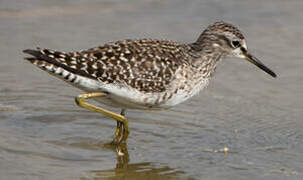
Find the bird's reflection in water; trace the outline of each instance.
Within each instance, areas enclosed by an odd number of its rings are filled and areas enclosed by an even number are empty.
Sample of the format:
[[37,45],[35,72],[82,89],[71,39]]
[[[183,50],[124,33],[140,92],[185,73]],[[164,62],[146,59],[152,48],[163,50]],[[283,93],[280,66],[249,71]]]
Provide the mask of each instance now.
[[109,148],[115,150],[117,157],[117,163],[115,169],[101,170],[93,170],[89,172],[90,178],[81,178],[81,180],[86,180],[90,179],[97,180],[105,180],[103,179],[112,180],[121,180],[119,179],[128,180],[140,180],[144,179],[159,180],[170,180],[175,179],[173,180],[184,179],[177,177],[185,172],[175,170],[166,166],[155,167],[151,162],[144,162],[131,164],[127,148],[126,143],[117,147],[111,147]]

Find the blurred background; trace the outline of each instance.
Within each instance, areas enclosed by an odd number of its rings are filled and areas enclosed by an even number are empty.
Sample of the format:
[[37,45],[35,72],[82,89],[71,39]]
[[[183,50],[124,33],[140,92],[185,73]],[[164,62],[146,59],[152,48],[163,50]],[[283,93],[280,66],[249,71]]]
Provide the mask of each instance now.
[[[0,0],[0,7],[0,179],[59,179],[157,179],[268,179],[303,179],[303,92],[302,48],[303,34],[303,0],[297,0],[156,0],[22,0]],[[38,47],[67,51],[86,49],[112,41],[129,38],[149,38],[168,39],[186,43],[193,42],[208,25],[216,20],[223,20],[238,26],[245,35],[250,51],[278,74],[277,80],[272,78],[254,66],[240,59],[224,59],[217,69],[217,73],[207,89],[187,102],[167,111],[128,111],[131,130],[128,146],[124,148],[125,156],[117,156],[116,149],[105,145],[112,139],[116,123],[113,119],[76,107],[73,98],[81,92],[24,61],[23,49]],[[222,148],[229,148],[229,153],[223,153]]]

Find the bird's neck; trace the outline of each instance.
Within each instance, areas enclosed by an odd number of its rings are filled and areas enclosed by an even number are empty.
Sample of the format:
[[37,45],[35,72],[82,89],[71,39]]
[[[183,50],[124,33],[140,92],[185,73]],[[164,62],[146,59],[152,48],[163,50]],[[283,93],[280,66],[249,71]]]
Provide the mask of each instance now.
[[222,58],[226,56],[226,54],[219,49],[215,47],[210,43],[207,42],[203,43],[198,43],[197,42],[190,44],[190,45],[193,56],[193,59],[192,64],[197,73],[204,78],[208,78],[212,77],[215,71],[216,67],[218,63]]

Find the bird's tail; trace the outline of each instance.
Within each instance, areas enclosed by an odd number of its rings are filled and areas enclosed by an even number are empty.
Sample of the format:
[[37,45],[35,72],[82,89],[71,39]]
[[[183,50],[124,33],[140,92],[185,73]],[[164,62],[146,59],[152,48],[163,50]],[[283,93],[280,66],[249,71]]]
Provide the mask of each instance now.
[[35,65],[41,69],[66,81],[72,83],[76,83],[80,80],[84,78],[86,79],[88,78],[90,79],[94,77],[91,77],[86,71],[81,69],[81,62],[79,62],[78,58],[76,53],[67,53],[56,51],[55,51],[48,49],[42,49],[38,48],[35,50],[31,49],[27,49],[23,51],[23,52],[32,56],[33,57],[29,57],[23,58],[26,60],[30,62]]

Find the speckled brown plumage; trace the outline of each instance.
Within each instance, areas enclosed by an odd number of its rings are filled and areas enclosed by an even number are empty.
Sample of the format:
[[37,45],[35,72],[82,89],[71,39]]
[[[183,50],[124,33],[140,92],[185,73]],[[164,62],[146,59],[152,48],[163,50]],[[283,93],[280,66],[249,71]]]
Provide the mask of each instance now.
[[89,78],[96,79],[105,83],[124,83],[143,92],[161,92],[165,91],[167,86],[173,79],[177,69],[187,64],[189,57],[188,51],[191,47],[171,41],[148,39],[139,39],[137,40],[124,40],[85,50],[78,52],[72,52],[66,53],[47,49],[27,50],[25,52],[37,57],[37,62],[42,59],[48,62],[56,65],[73,72]]

